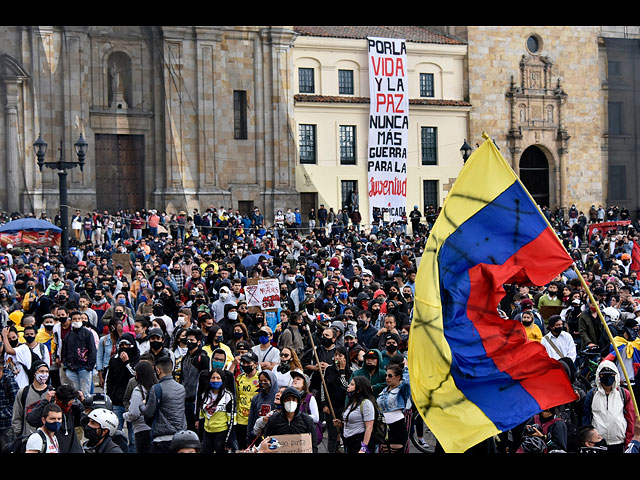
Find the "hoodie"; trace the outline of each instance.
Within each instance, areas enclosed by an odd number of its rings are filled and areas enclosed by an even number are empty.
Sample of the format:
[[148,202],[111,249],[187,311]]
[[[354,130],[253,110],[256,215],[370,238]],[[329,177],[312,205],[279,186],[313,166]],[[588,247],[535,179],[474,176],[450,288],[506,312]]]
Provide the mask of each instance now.
[[271,383],[271,387],[268,392],[265,392],[259,387],[258,392],[251,400],[250,408],[247,427],[247,433],[250,441],[252,441],[254,437],[253,427],[258,418],[269,414],[275,407],[274,399],[279,387],[277,377],[271,370],[264,370],[259,373],[258,379],[259,378],[264,375],[268,375]]
[[317,439],[315,432],[316,428],[312,418],[308,415],[300,411],[301,394],[298,390],[292,387],[287,387],[281,395],[281,400],[292,395],[298,399],[298,405],[294,413],[293,417],[290,422],[283,408],[275,412],[269,419],[263,433],[265,437],[271,436],[295,434],[310,434],[312,443],[312,450],[314,454],[318,452]]
[[[596,387],[589,391],[585,397],[582,424],[594,426],[606,441],[608,445],[628,444],[632,440],[635,421],[635,413],[630,392],[620,384],[620,376],[616,365],[608,360],[603,360],[598,367],[596,373]],[[600,373],[605,368],[610,368],[615,374],[615,379],[610,394],[606,393],[600,381]]]
[[381,368],[382,362],[382,355],[380,351],[376,349],[370,349],[367,351],[372,351],[376,353],[378,358],[378,364],[375,370],[370,371],[366,369],[366,360],[362,367],[353,373],[353,377],[358,376],[363,376],[370,381],[375,398],[387,387],[386,380],[386,371]]

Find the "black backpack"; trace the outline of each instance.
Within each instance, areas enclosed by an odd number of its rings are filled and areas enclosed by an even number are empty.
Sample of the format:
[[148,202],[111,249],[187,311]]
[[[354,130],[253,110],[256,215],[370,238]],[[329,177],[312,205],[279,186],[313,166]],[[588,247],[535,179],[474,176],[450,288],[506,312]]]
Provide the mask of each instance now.
[[[29,438],[32,434],[24,434],[26,435],[21,435],[3,449],[3,454],[10,453],[26,453],[26,445]],[[47,439],[43,431],[39,429],[34,433],[37,433],[42,437],[43,443],[39,453],[45,453],[47,446]]]
[[[388,433],[388,425],[387,425],[383,414],[380,410],[376,403],[377,402],[372,402],[374,406],[374,412],[375,412],[373,429],[371,434],[370,443],[378,445],[385,444],[387,439]],[[362,415],[363,413],[362,402],[360,405],[360,411]]]

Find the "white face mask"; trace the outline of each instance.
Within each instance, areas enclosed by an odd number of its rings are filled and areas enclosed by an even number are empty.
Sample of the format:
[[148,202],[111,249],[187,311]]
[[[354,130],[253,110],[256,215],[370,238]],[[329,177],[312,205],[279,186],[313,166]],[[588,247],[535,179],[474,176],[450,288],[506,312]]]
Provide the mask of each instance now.
[[298,404],[296,401],[288,401],[284,403],[284,410],[289,413],[291,413],[295,412],[296,409]]
[[219,295],[222,300],[226,300],[226,299],[228,295],[228,293],[224,292],[220,293]]
[[76,322],[72,322],[72,328],[77,329],[81,328],[83,324],[81,321],[74,321]]
[[231,320],[236,320],[238,315],[238,313],[236,312],[229,312],[228,314],[228,318]]
[[186,324],[186,321],[184,317],[183,316],[179,316],[176,322],[176,326],[182,326]]
[[353,284],[353,288],[356,289],[358,289],[360,287],[360,283],[358,282],[354,282]]

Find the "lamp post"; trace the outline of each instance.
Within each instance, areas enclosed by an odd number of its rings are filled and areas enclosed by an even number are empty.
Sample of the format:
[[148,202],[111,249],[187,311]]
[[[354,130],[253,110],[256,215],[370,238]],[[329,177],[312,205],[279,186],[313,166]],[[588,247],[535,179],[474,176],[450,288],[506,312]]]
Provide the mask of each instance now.
[[80,170],[83,171],[88,145],[81,133],[73,148],[79,161],[65,161],[64,156],[64,142],[60,141],[59,156],[59,161],[45,162],[45,156],[47,149],[47,144],[40,135],[33,145],[37,160],[38,166],[41,172],[44,166],[58,171],[59,181],[59,193],[60,211],[62,227],[62,239],[61,252],[63,256],[68,252],[69,244],[68,223],[67,184],[67,170],[79,166]]
[[463,159],[463,163],[467,163],[466,162],[470,156],[472,151],[472,147],[467,143],[466,138],[460,150]]

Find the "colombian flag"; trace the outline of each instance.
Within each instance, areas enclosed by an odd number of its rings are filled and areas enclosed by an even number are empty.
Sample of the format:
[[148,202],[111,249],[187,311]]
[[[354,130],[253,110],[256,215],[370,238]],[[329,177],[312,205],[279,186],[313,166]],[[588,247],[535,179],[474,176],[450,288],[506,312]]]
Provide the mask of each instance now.
[[497,312],[497,305],[504,295],[503,284],[511,282],[543,286],[572,264],[572,260],[530,196],[491,140],[486,140],[470,157],[446,198],[441,212],[431,232],[417,273],[414,312],[409,342],[409,373],[414,402],[425,421],[446,452],[459,453],[496,434],[513,428],[544,409],[577,400],[562,364],[550,358],[541,343],[528,341],[522,325],[518,321],[502,319]]

